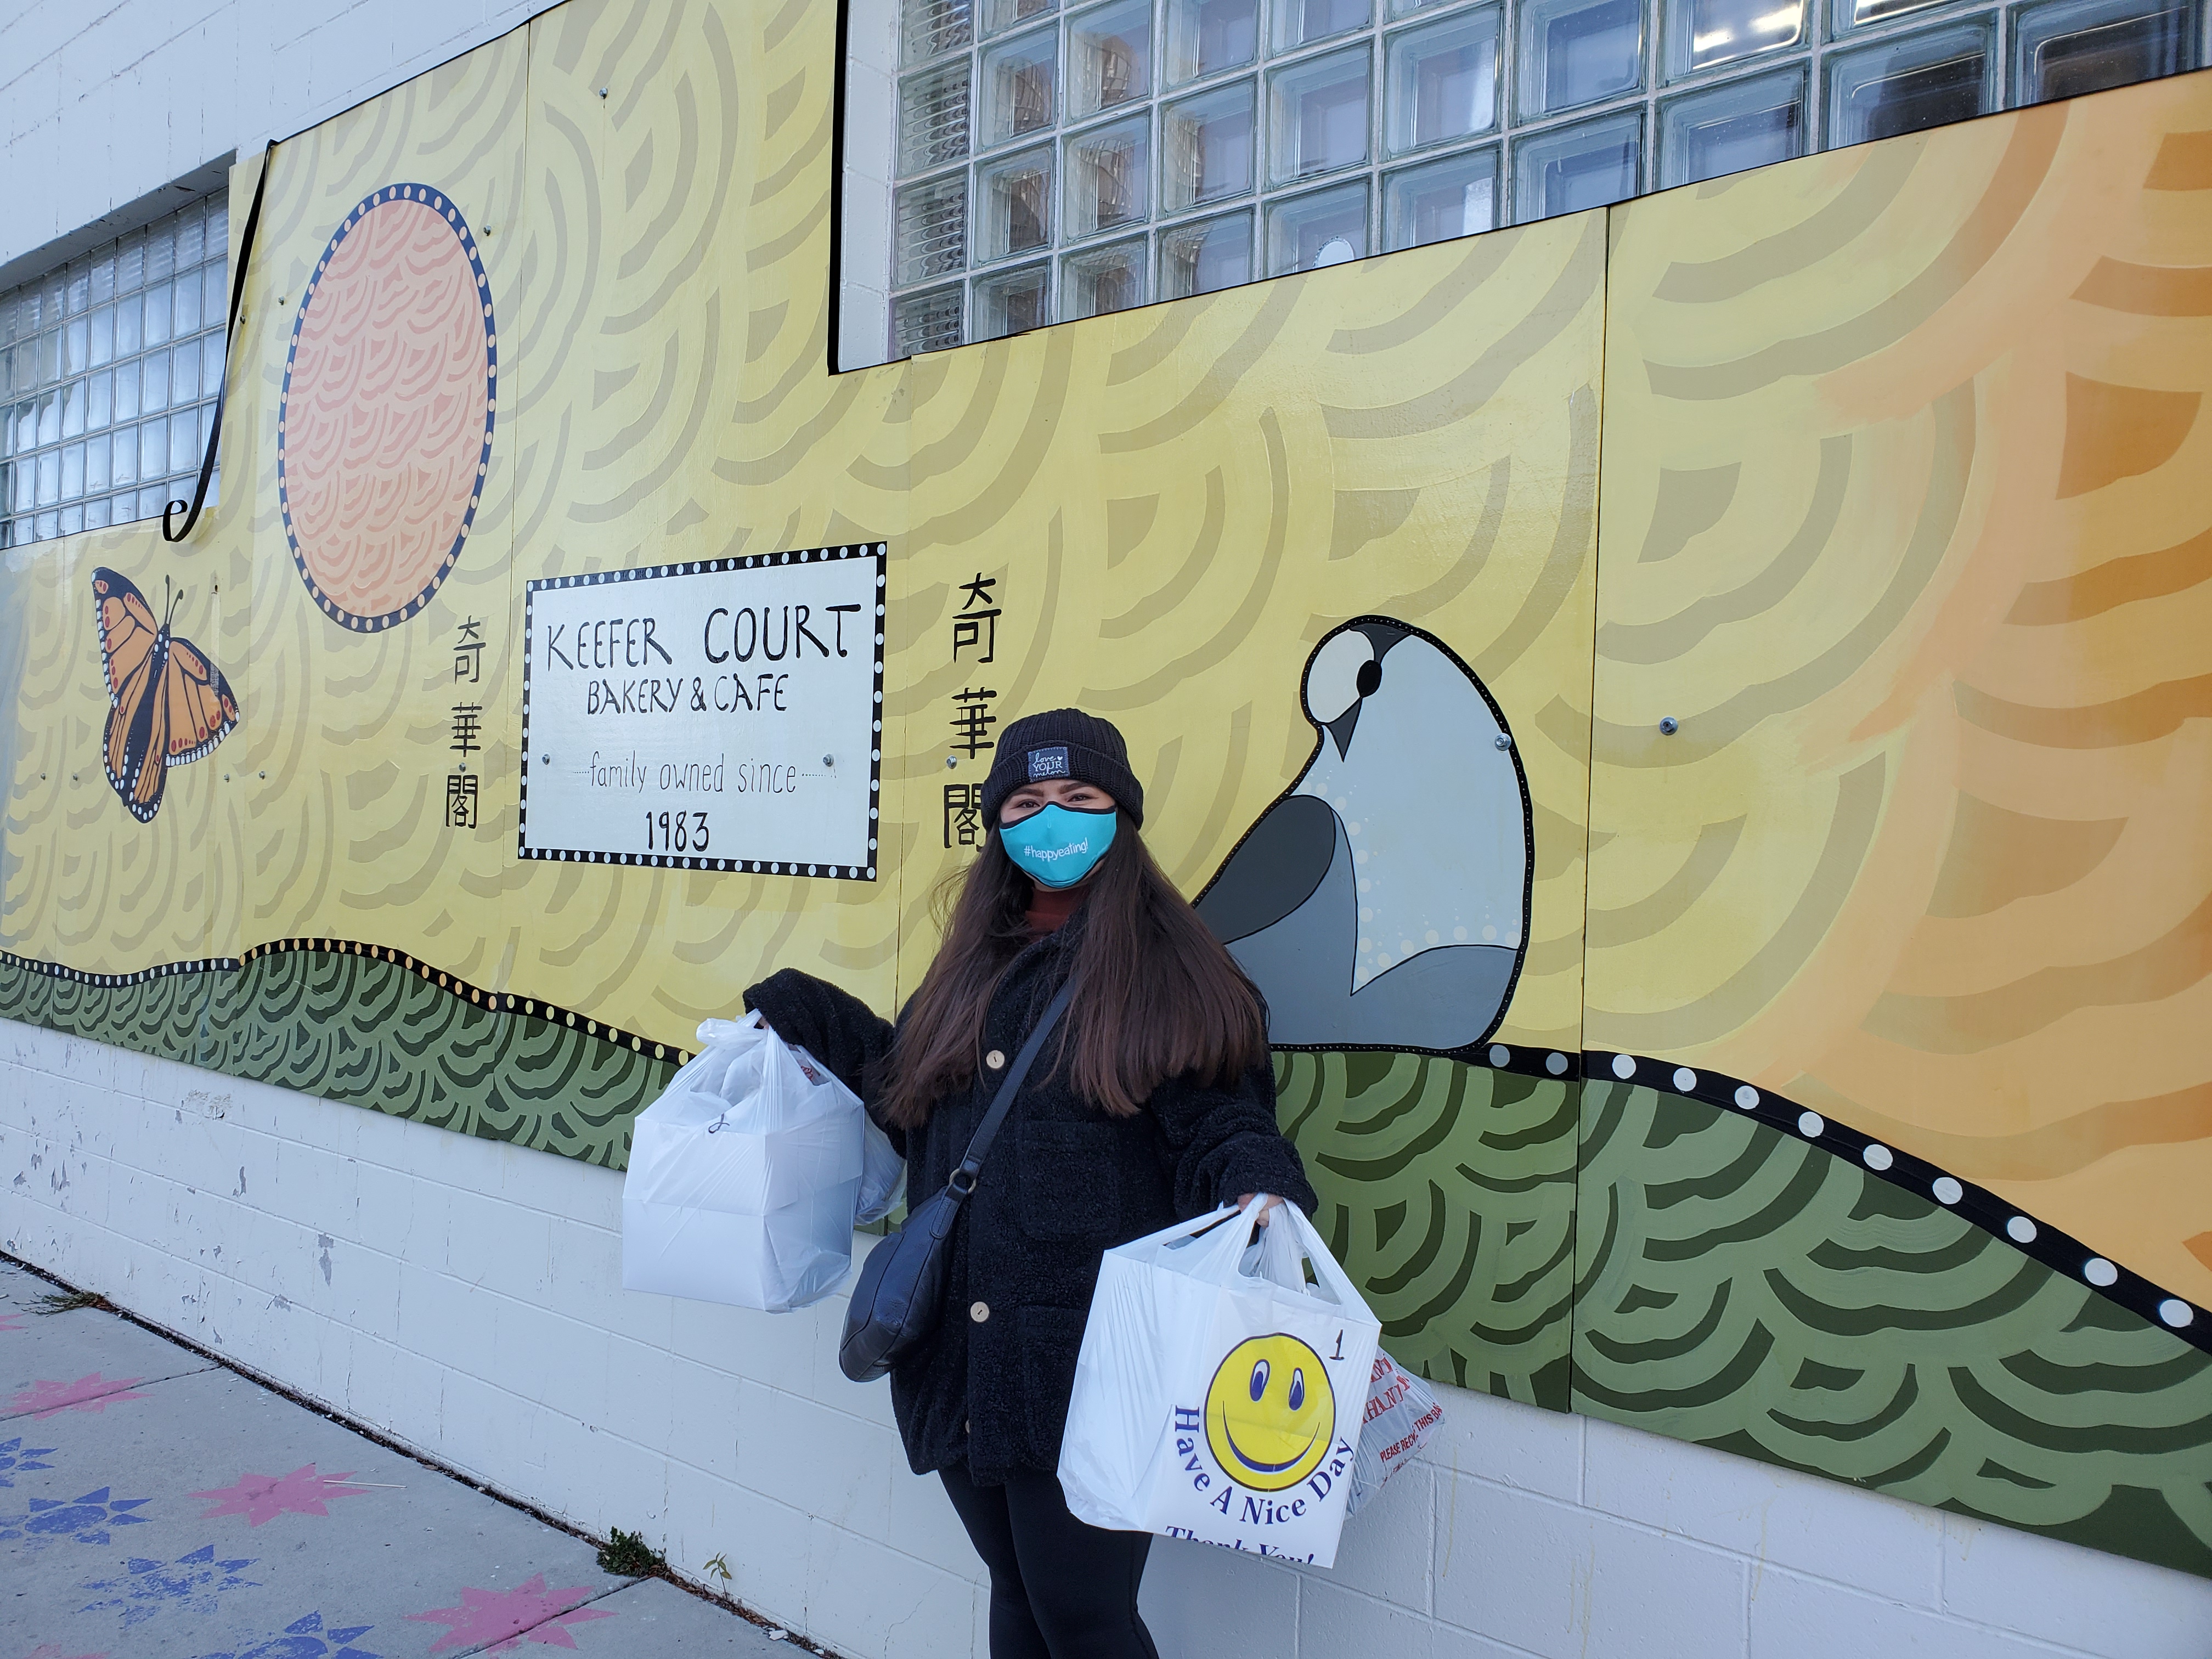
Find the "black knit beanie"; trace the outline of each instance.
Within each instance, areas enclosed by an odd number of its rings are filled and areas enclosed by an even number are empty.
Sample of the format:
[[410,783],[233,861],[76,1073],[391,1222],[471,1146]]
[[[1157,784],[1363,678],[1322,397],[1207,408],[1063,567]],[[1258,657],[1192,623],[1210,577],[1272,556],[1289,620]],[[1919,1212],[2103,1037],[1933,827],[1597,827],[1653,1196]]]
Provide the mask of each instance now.
[[983,787],[981,804],[984,824],[995,827],[1001,807],[1011,793],[1027,784],[1060,777],[1089,783],[1106,791],[1139,826],[1143,817],[1143,788],[1129,766],[1125,740],[1115,725],[1074,708],[1062,708],[1026,716],[1006,725],[999,739],[992,767]]

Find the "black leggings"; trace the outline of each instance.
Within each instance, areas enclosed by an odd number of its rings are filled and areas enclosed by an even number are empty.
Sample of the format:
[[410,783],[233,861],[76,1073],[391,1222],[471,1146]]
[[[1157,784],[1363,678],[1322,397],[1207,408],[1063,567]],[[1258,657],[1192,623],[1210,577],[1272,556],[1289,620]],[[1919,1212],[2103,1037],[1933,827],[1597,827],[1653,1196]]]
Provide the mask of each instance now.
[[1138,1592],[1152,1535],[1093,1528],[1071,1515],[1056,1477],[1042,1474],[1019,1474],[1003,1486],[978,1486],[962,1468],[939,1471],[945,1490],[991,1576],[990,1659],[1158,1659],[1157,1650],[1137,1610]]

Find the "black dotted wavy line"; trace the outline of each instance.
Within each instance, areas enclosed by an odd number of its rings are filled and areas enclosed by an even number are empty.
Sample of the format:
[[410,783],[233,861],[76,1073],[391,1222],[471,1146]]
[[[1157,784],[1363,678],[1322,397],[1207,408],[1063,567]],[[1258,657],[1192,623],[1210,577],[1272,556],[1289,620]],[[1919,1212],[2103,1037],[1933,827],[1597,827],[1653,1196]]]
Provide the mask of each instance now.
[[240,957],[214,957],[167,963],[127,974],[105,974],[72,969],[62,964],[0,951],[0,963],[42,976],[92,987],[118,988],[133,986],[155,980],[191,974],[239,971],[244,964]]
[[489,990],[395,947],[331,938],[295,938],[271,941],[250,948],[241,957],[213,957],[167,963],[128,974],[99,974],[0,950],[0,963],[50,978],[92,987],[122,988],[172,976],[205,973],[235,973],[263,957],[302,951],[364,957],[398,966],[461,1000],[491,1011],[538,1018],[657,1059],[682,1064],[693,1057],[691,1051],[635,1033],[543,999]]
[[2028,1256],[2208,1353],[2212,1353],[2212,1319],[2203,1309],[2115,1263],[2058,1228],[2027,1214],[1996,1194],[1805,1106],[1737,1079],[1647,1056],[1592,1048],[1583,1052],[1582,1071],[1590,1081],[1633,1084],[1701,1101],[1725,1113],[1753,1118],[1778,1131],[1816,1145],[1895,1187],[1930,1200]]
[[242,966],[264,957],[300,951],[359,956],[398,965],[458,999],[490,1011],[538,1018],[654,1059],[684,1063],[694,1057],[690,1050],[638,1034],[546,1000],[514,993],[488,990],[398,948],[333,938],[311,937],[273,940],[251,948],[234,967]]

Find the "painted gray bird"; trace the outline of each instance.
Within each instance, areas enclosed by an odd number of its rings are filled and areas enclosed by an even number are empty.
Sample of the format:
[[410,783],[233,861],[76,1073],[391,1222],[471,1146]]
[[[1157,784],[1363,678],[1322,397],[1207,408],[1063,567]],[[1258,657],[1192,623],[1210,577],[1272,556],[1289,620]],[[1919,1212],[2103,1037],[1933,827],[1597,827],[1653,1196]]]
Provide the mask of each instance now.
[[1484,1041],[1496,1026],[1516,978],[1526,945],[1531,845],[1527,783],[1499,709],[1472,672],[1434,637],[1394,620],[1367,617],[1343,624],[1322,639],[1308,661],[1301,688],[1305,714],[1319,732],[1316,751],[1297,781],[1255,823],[1200,895],[1196,908],[1268,1001],[1271,1042],[1278,1048],[1379,1048],[1450,1053]]

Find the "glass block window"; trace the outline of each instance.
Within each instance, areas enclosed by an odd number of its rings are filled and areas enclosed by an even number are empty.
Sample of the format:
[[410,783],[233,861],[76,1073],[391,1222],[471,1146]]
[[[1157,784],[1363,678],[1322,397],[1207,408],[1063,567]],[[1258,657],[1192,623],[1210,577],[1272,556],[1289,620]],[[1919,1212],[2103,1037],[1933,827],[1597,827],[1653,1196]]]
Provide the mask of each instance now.
[[191,497],[210,429],[222,370],[227,301],[227,198],[220,192],[0,295],[0,547],[161,516],[167,501]]
[[2207,60],[2206,0],[898,0],[902,31],[892,153],[890,356],[899,356],[1306,270],[1685,185],[1806,154],[2191,69]]
[[1793,66],[1768,75],[1729,81],[1674,96],[1661,103],[1661,187],[1695,183],[1802,155],[1806,131],[1804,70]]
[[1952,27],[1871,44],[1833,57],[1828,65],[1828,127],[1841,143],[1850,143],[1898,136],[1977,115],[1990,108],[1995,88],[1995,32],[1992,20],[1978,19]]
[[2043,0],[2017,8],[2010,15],[2011,51],[2010,101],[2020,105],[2078,95],[2138,81],[2179,73],[2197,61],[2191,52],[2195,20],[2188,5],[2143,6],[2129,0]]

